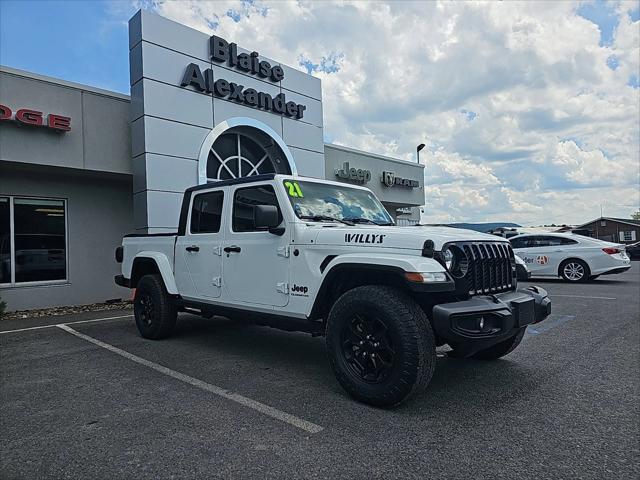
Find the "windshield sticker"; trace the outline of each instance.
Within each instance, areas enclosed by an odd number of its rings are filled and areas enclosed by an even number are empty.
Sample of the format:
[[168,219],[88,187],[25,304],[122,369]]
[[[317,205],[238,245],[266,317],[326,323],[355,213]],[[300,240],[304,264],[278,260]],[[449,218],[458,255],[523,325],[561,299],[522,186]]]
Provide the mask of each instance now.
[[284,184],[286,188],[287,186],[289,196],[296,198],[303,198],[304,196],[298,182],[285,181]]
[[384,238],[388,235],[384,234],[363,234],[361,233],[355,234],[345,233],[345,242],[348,243],[374,244],[383,244]]

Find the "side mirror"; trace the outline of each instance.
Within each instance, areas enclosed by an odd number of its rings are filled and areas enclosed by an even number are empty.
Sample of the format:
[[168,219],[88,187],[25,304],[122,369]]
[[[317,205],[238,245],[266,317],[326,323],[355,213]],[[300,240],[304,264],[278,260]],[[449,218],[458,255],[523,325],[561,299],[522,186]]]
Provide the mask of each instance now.
[[[255,229],[266,229],[273,233],[281,235],[285,230],[276,228],[280,222],[277,207],[272,205],[253,205],[253,221]],[[275,230],[284,230],[280,233],[276,232]]]

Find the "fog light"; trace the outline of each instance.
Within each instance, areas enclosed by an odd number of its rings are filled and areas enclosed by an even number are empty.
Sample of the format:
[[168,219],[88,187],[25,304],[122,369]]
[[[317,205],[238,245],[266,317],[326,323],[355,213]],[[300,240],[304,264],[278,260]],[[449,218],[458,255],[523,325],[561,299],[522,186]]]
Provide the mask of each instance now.
[[482,330],[484,329],[485,321],[484,322],[484,317],[480,317],[479,322],[479,329]]

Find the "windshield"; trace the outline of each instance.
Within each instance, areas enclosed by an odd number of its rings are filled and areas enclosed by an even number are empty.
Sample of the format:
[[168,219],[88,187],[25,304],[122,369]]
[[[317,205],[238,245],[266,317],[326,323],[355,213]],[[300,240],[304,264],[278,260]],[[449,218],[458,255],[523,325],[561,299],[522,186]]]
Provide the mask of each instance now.
[[376,197],[369,191],[351,188],[344,186],[302,181],[285,180],[284,185],[289,199],[297,218],[318,220],[332,220],[357,223],[369,223],[381,225],[393,225],[393,219]]

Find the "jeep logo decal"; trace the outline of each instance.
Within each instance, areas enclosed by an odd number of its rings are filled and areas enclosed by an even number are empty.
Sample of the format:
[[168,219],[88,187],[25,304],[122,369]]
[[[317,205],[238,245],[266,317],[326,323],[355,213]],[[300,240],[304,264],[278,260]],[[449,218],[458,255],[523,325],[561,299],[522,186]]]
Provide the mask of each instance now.
[[351,233],[345,233],[345,243],[350,243],[373,244],[382,244],[387,234],[365,234],[359,233],[355,234]]
[[291,293],[292,295],[303,296],[308,296],[308,292],[309,290],[307,286],[303,286],[294,284],[291,288]]

